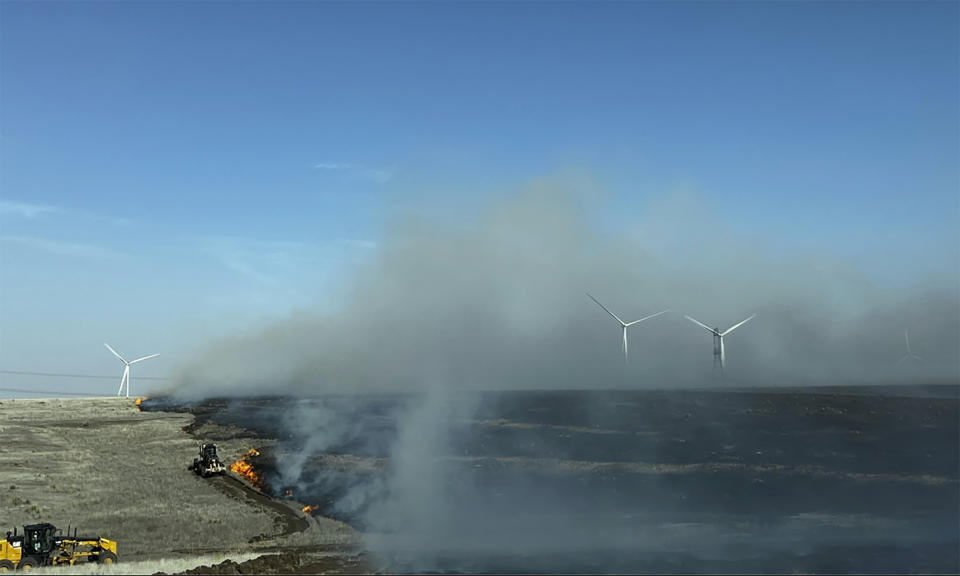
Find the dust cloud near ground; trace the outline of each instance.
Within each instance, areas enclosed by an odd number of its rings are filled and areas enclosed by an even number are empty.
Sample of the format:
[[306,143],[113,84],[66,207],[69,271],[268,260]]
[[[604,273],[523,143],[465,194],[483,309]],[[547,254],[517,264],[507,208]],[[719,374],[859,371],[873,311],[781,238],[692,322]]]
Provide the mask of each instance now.
[[[202,564],[213,564],[229,559],[242,562],[263,554],[307,546],[321,550],[349,548],[356,538],[353,530],[341,522],[303,515],[293,503],[279,503],[259,494],[231,476],[202,479],[186,469],[197,452],[198,441],[183,430],[194,422],[189,413],[139,412],[131,399],[111,398],[107,399],[24,399],[0,401],[0,523],[5,529],[47,521],[66,531],[69,525],[85,535],[98,535],[118,542],[119,564],[116,568],[89,566],[66,568],[82,572],[145,573],[181,571]],[[228,438],[222,434],[218,442],[221,458],[229,465],[253,446],[266,444],[270,441],[243,434]]]

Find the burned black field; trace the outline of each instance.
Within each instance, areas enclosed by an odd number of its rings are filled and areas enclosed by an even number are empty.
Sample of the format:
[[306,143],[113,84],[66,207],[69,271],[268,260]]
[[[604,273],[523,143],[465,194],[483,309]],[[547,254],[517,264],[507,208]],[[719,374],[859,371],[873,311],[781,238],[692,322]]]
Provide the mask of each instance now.
[[497,392],[459,395],[424,411],[424,398],[409,396],[335,396],[309,399],[267,398],[212,400],[190,405],[160,398],[147,401],[144,409],[187,410],[197,415],[195,426],[212,421],[228,433],[273,438],[278,441],[252,460],[271,495],[312,504],[315,513],[342,519],[365,531],[368,547],[392,571],[491,572],[957,572],[960,567],[960,389],[956,386],[750,390]]

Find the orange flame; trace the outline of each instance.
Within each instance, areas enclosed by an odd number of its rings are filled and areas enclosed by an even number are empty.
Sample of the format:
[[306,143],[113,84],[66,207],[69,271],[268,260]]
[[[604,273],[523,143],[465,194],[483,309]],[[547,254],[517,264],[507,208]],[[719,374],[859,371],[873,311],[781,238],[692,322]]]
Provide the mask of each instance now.
[[264,484],[262,477],[257,472],[253,465],[249,460],[250,456],[259,456],[259,451],[251,448],[241,459],[233,463],[230,468],[233,472],[237,474],[246,480],[258,490],[263,490]]
[[136,398],[134,403],[138,410],[138,412],[142,410],[141,406],[143,399],[144,398],[139,397],[137,398]]
[[310,514],[318,507],[316,506],[306,505],[308,506],[303,507],[302,510],[305,514]]

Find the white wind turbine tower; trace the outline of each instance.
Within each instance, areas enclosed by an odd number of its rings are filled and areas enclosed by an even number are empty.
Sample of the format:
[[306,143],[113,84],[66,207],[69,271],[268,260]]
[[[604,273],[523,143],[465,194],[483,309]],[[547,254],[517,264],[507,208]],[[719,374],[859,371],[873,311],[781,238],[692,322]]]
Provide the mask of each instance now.
[[589,297],[605,311],[611,316],[619,322],[622,328],[623,350],[625,357],[625,362],[628,362],[628,351],[627,328],[633,325],[668,312],[669,309],[656,313],[628,323],[625,322],[604,306],[591,295],[588,293],[585,294]]
[[154,354],[142,357],[128,362],[108,344],[104,343],[105,346],[118,358],[123,362],[125,366],[119,389],[118,390],[118,397],[120,396],[126,383],[126,397],[129,398],[130,378],[130,367],[131,365],[144,360],[158,356],[160,354]]
[[909,332],[905,331],[904,335],[905,337],[906,351],[907,353],[898,361],[898,365],[908,359],[913,360],[919,362],[923,362],[922,358],[912,353],[908,333]]
[[711,328],[689,316],[685,315],[685,318],[709,331],[713,335],[714,341],[714,370],[719,360],[721,371],[721,375],[723,375],[725,366],[725,348],[723,338],[737,328],[741,326],[754,318],[756,314],[753,315],[727,329],[727,330],[720,333],[719,328]]

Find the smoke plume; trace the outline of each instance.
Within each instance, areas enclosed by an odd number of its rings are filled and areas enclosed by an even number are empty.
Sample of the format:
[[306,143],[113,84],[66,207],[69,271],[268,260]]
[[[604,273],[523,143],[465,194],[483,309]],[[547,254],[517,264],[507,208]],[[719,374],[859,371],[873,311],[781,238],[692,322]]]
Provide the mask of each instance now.
[[[693,199],[682,197],[657,204],[621,234],[600,234],[589,220],[588,195],[541,183],[513,197],[501,198],[472,217],[407,217],[391,227],[376,254],[336,289],[344,295],[338,311],[328,314],[303,309],[258,331],[213,344],[181,371],[179,393],[194,396],[371,391],[421,390],[430,381],[451,389],[537,389],[695,386],[710,383],[713,345],[709,333],[682,318],[684,313],[721,330],[756,312],[757,318],[727,337],[728,377],[732,382],[766,386],[925,379],[957,379],[960,344],[958,281],[953,277],[918,279],[908,286],[882,286],[872,281],[854,264],[830,255],[772,255],[706,216]],[[672,312],[629,328],[630,364],[623,362],[618,324],[584,295],[587,290],[627,322],[669,307]],[[913,351],[927,360],[923,365],[896,365],[905,350],[903,331],[909,330]]]
[[[662,530],[641,535],[602,524],[538,524],[534,518],[509,513],[528,505],[540,510],[561,509],[572,500],[570,493],[551,493],[531,479],[516,478],[499,511],[471,497],[470,476],[458,473],[452,459],[455,422],[470,421],[476,405],[469,392],[481,390],[651,388],[702,386],[712,384],[712,336],[683,318],[684,313],[723,330],[755,312],[758,317],[726,338],[728,383],[761,386],[958,380],[958,280],[952,277],[920,279],[906,286],[879,286],[853,263],[828,255],[775,255],[707,217],[688,196],[655,205],[620,234],[608,234],[592,220],[590,195],[541,182],[513,197],[500,198],[469,216],[398,218],[373,256],[337,288],[343,299],[333,314],[303,310],[254,332],[212,344],[181,372],[178,396],[197,397],[289,394],[315,396],[333,393],[414,392],[381,446],[367,451],[388,455],[385,473],[347,482],[335,469],[306,466],[312,456],[349,443],[381,441],[372,422],[353,419],[352,412],[329,398],[291,413],[285,424],[290,439],[277,466],[284,486],[339,486],[336,508],[365,518],[372,550],[415,551],[417,570],[432,569],[425,548],[547,549],[560,551],[593,544],[633,546],[638,541],[669,543]],[[619,325],[584,295],[589,292],[627,322],[666,308],[673,311],[629,328],[630,361],[624,362]],[[913,351],[927,360],[924,364],[896,363],[905,352],[903,332],[909,329]],[[684,542],[705,541],[694,534]]]

